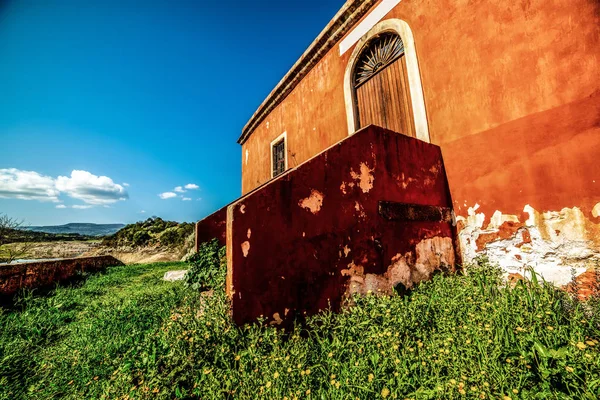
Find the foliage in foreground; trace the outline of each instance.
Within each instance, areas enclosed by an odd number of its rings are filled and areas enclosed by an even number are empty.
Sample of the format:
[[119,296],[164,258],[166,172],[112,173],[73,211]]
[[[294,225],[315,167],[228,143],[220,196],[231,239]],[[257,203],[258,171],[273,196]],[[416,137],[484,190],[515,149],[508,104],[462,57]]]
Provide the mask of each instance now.
[[168,266],[115,267],[109,274],[92,278],[80,288],[60,289],[51,297],[24,297],[19,311],[5,311],[0,317],[0,398],[109,398],[294,399],[374,399],[378,398],[447,399],[477,398],[514,399],[594,399],[600,397],[600,318],[596,303],[582,305],[549,285],[520,281],[514,288],[502,286],[497,272],[487,267],[471,267],[468,275],[436,276],[431,282],[423,283],[408,296],[356,298],[356,305],[339,314],[326,312],[308,319],[307,325],[288,332],[256,324],[239,328],[231,323],[222,290],[207,298],[196,291],[158,280]]
[[190,266],[184,278],[184,285],[195,290],[205,290],[213,288],[224,288],[226,271],[225,251],[226,247],[221,247],[215,238],[211,242],[207,242],[200,244],[198,251],[190,256],[186,261]]

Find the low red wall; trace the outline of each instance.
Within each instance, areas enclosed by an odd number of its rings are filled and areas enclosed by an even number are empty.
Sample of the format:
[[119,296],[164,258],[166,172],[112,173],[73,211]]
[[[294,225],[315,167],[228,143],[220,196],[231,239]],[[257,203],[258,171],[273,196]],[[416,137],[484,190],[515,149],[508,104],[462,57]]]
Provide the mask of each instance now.
[[197,252],[200,243],[208,242],[213,239],[217,239],[222,247],[226,245],[226,229],[227,205],[209,216],[196,223],[196,239],[195,246]]
[[249,322],[262,315],[274,323],[291,322],[294,316],[315,313],[330,306],[335,310],[351,294],[371,291],[392,292],[395,286],[409,288],[441,269],[453,269],[455,264],[454,231],[449,190],[439,147],[370,125],[229,206],[227,220],[228,293],[231,299],[234,320],[238,323]]
[[57,283],[68,280],[83,272],[95,272],[100,271],[109,266],[124,265],[121,261],[111,256],[99,256],[95,257],[87,257],[36,262],[0,265],[0,296],[13,296],[20,288],[27,288],[31,289],[36,288],[49,287]]

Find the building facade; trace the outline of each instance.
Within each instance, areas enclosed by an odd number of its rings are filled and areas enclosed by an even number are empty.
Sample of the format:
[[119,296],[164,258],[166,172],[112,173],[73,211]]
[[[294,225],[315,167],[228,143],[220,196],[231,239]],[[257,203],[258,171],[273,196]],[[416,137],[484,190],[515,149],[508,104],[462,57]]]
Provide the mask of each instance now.
[[574,276],[583,276],[600,262],[600,23],[600,0],[490,2],[450,0],[348,0],[250,119],[238,140],[242,147],[242,195],[248,195],[276,180],[279,174],[298,167],[370,123],[440,147],[451,196],[457,233],[456,251],[464,264],[485,255],[509,274],[525,275],[529,266],[557,285],[566,285]]

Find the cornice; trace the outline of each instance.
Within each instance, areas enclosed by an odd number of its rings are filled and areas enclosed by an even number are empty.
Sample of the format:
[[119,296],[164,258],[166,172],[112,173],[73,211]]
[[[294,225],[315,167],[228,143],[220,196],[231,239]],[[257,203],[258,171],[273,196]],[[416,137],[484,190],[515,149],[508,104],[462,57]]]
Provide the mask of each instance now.
[[367,12],[378,0],[348,0],[345,4],[303,54],[266,98],[244,127],[238,140],[238,144],[243,144],[257,127],[275,107],[281,103],[322,58]]

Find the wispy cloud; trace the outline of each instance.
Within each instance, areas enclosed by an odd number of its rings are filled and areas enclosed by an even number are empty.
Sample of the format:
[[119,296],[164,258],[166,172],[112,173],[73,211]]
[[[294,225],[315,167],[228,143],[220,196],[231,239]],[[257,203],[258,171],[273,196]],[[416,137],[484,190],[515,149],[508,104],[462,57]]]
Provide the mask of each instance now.
[[63,204],[60,204],[55,207],[58,209],[66,209],[67,207],[67,206]]
[[73,205],[72,208],[75,209],[88,209],[93,207],[93,205]]
[[164,199],[168,199],[172,198],[177,197],[177,194],[173,192],[166,192],[159,194],[159,197],[164,200]]
[[124,182],[123,181],[122,186],[127,187],[131,186],[130,185],[129,183]]
[[192,199],[183,195],[185,193],[189,190],[198,190],[199,186],[193,183],[189,183],[183,186],[178,186],[174,187],[173,191],[165,192],[158,195],[162,200],[167,199],[178,197],[183,201],[191,201]]

